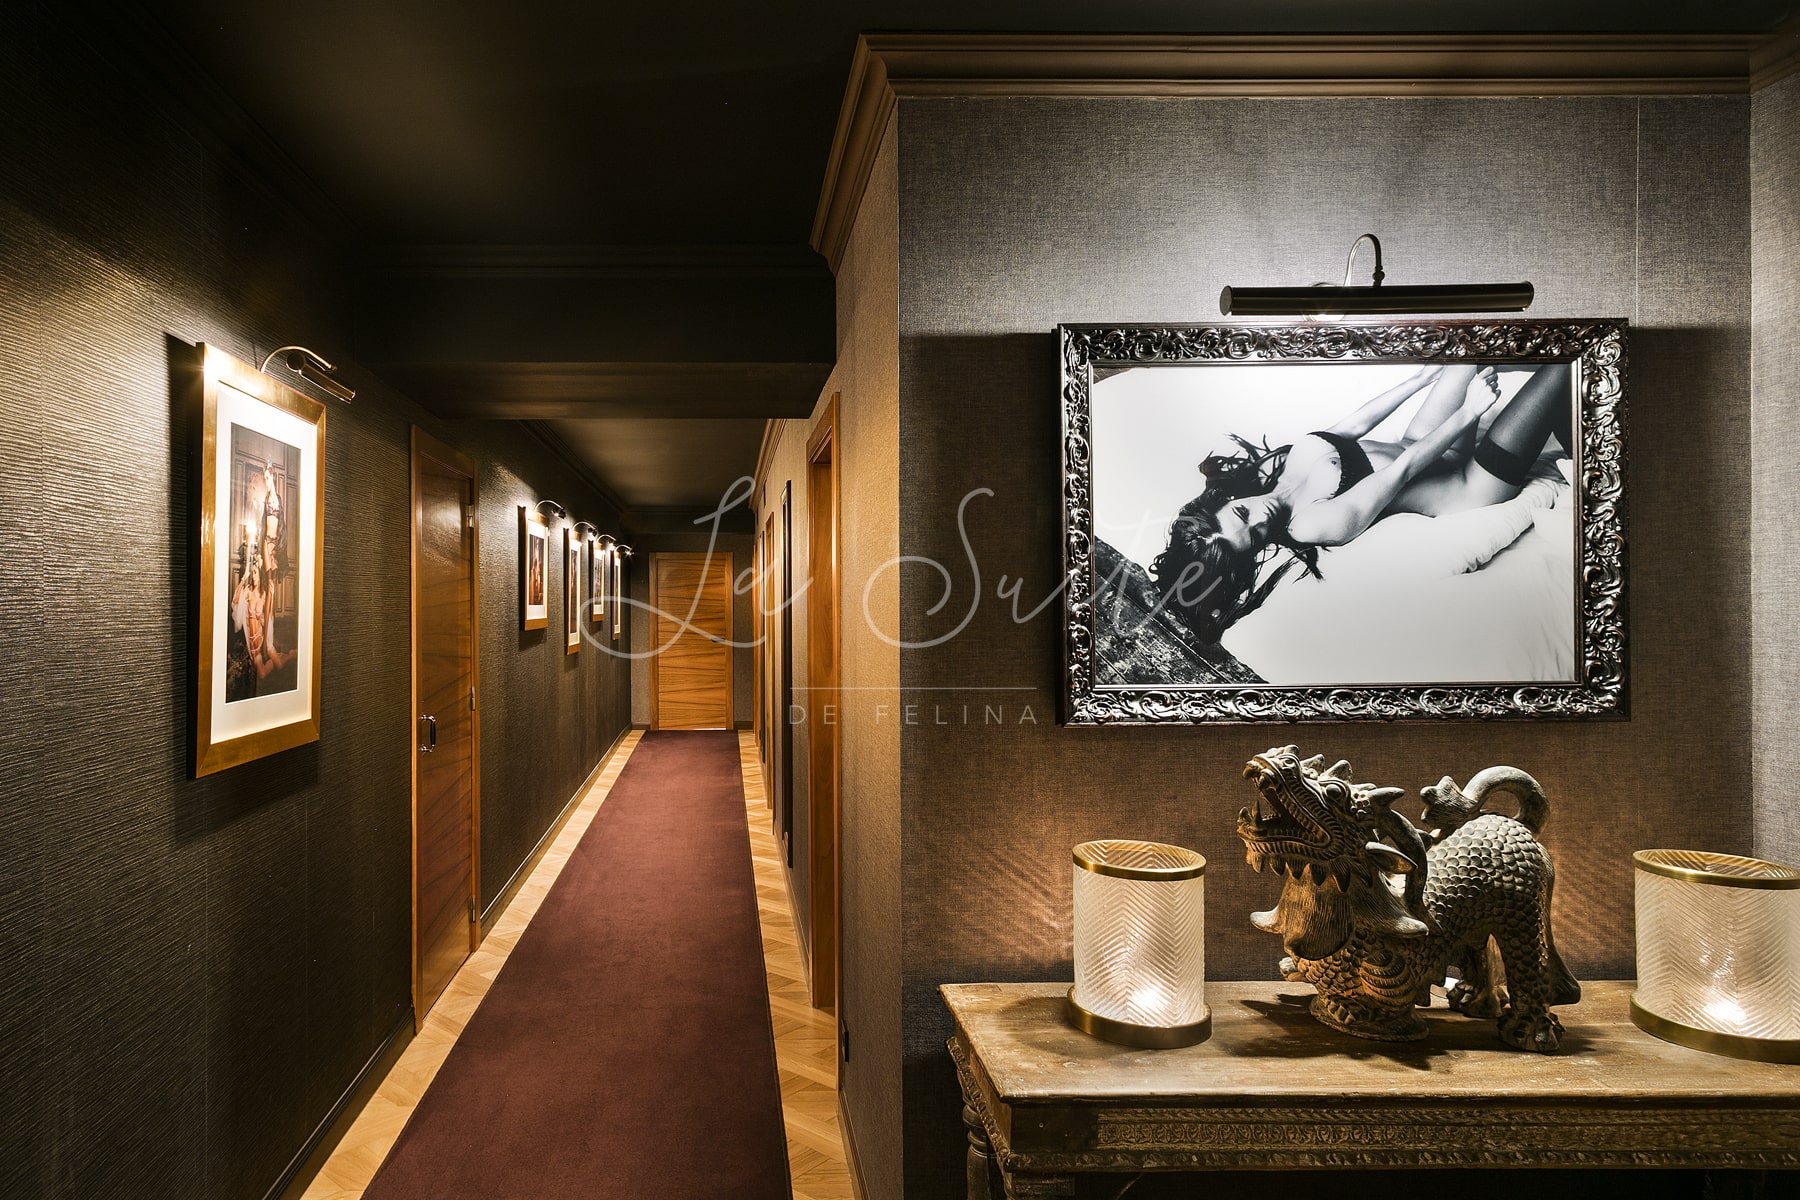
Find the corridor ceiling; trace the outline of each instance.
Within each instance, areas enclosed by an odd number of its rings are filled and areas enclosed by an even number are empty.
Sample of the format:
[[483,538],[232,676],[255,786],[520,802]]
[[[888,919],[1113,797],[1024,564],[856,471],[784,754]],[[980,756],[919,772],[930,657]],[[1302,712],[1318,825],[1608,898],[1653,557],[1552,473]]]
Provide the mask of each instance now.
[[[830,271],[807,244],[857,35],[861,31],[1135,33],[1538,32],[1754,32],[1774,29],[1794,13],[1794,0],[971,0],[693,0],[629,5],[579,0],[145,0],[155,20],[313,182],[369,274],[356,356],[442,414],[549,420],[628,505],[709,505],[721,461],[754,466],[762,418],[806,414],[835,357]],[[709,470],[684,482],[684,454],[665,454],[642,470],[605,446],[608,420],[640,421],[623,440],[641,446],[647,420],[702,419],[681,443],[712,445]]]

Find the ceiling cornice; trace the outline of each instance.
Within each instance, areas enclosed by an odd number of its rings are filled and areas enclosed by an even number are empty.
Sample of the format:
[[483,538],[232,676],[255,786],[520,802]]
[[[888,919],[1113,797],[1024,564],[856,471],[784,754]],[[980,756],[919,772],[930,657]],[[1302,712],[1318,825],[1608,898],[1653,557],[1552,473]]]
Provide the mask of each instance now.
[[867,34],[858,42],[815,217],[811,242],[836,272],[886,129],[900,98],[1135,97],[1162,98],[1653,95],[1746,94],[1800,67],[1800,45],[1791,31],[1780,34],[1368,35],[1123,36],[1091,35]]
[[663,246],[593,245],[392,244],[369,247],[361,258],[366,269],[383,275],[416,278],[805,278],[818,274],[824,265],[816,253],[799,245],[669,245]]
[[549,423],[538,420],[526,420],[519,422],[528,433],[536,439],[606,503],[614,509],[622,526],[631,519],[632,510],[618,494],[602,481],[585,459],[574,450]]

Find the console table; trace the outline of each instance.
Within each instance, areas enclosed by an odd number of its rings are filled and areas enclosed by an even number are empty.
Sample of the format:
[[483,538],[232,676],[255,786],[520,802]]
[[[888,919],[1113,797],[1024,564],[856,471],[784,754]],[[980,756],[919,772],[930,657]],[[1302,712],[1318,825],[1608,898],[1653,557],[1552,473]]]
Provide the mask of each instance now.
[[1463,1017],[1440,1006],[1424,1014],[1431,1033],[1422,1043],[1390,1044],[1350,1038],[1314,1022],[1306,1010],[1312,989],[1291,983],[1208,983],[1214,1033],[1208,1042],[1177,1050],[1135,1050],[1094,1039],[1069,1025],[1063,1013],[1068,984],[959,984],[939,989],[956,1022],[950,1047],[965,1099],[969,1200],[997,1200],[991,1185],[995,1170],[1009,1200],[1074,1196],[1077,1174],[1197,1170],[1478,1166],[1770,1168],[1800,1167],[1800,1068],[1740,1061],[1665,1043],[1638,1030],[1628,1018],[1629,982],[1584,983],[1582,1004],[1557,1009],[1566,1031],[1561,1054],[1546,1056],[1506,1048],[1496,1039],[1493,1022]]

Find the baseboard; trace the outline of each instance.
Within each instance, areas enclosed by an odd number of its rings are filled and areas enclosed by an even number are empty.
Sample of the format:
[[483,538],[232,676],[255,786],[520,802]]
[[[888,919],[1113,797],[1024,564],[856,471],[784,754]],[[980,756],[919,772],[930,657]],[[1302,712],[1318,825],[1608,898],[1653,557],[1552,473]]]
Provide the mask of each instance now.
[[265,1200],[299,1200],[413,1038],[415,1022],[409,1006],[401,1017],[269,1191],[265,1195]]
[[641,731],[649,731],[650,727],[648,723],[634,723],[628,728]]
[[737,731],[750,731],[754,728],[751,721],[740,720],[734,723],[734,729]]
[[866,1200],[868,1191],[856,1148],[854,1134],[844,1102],[844,1094],[840,1087],[837,1096],[839,1127],[854,1197],[858,1200]]
[[568,821],[633,727],[626,727],[601,756],[589,775],[577,789],[490,905],[482,912],[480,930],[483,939],[487,936]]

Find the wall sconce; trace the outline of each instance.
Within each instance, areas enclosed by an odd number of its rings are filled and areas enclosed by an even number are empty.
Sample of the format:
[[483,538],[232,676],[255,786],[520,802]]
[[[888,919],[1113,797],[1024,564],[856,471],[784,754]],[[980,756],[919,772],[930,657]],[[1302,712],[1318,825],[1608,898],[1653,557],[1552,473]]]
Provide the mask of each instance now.
[[1659,1038],[1708,1052],[1765,1062],[1800,1063],[1800,1009],[1794,1002],[1800,974],[1800,871],[1754,858],[1698,851],[1657,849],[1635,852],[1638,987],[1630,1005],[1634,1024]]
[[[1349,314],[1369,315],[1382,314],[1522,312],[1531,304],[1535,294],[1531,283],[1381,286],[1385,277],[1379,240],[1372,234],[1363,234],[1352,245],[1347,259],[1343,286],[1320,284],[1309,287],[1279,287],[1223,288],[1220,295],[1220,312],[1228,316],[1301,316],[1328,321]],[[1350,285],[1356,249],[1366,240],[1374,250],[1373,282],[1367,287]]]
[[553,514],[566,520],[571,515],[560,503],[550,499],[539,500],[536,506],[537,510],[547,516]]
[[1204,858],[1192,850],[1159,843],[1128,840],[1099,840],[1074,846],[1074,984],[1068,996],[1068,1017],[1077,1028],[1105,1040],[1135,1047],[1166,1048],[1197,1044],[1211,1035],[1211,1013],[1204,1001]]
[[597,535],[601,541],[605,541],[605,536],[599,534],[598,527],[587,521],[583,520],[575,523],[573,527],[576,532],[587,531],[593,535]]
[[278,355],[285,355],[283,361],[288,368],[318,386],[337,399],[346,403],[352,402],[356,392],[330,375],[336,370],[335,366],[318,354],[303,346],[291,345],[278,348],[265,357],[258,370],[266,374],[270,362]]

